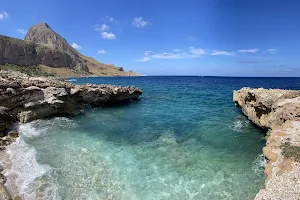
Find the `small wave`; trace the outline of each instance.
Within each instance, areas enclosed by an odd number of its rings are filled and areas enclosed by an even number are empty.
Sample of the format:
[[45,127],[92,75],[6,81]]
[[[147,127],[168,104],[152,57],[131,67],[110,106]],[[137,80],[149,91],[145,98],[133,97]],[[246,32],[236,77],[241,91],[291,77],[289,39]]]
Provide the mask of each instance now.
[[76,82],[78,80],[76,79],[68,79],[65,81],[72,82]]
[[20,133],[26,137],[28,138],[32,138],[40,136],[42,133],[41,131],[37,131],[36,128],[33,127],[32,124],[28,123],[28,124],[21,125],[19,128]]
[[49,129],[62,129],[75,127],[78,125],[74,123],[70,119],[63,117],[57,117],[51,120],[37,120],[26,124],[20,125],[19,130],[21,134],[22,137],[31,138],[31,139],[34,138],[46,135],[49,133]]
[[253,161],[252,168],[252,169],[256,175],[261,176],[264,174],[264,170],[265,168],[266,162],[265,158],[263,154],[261,154]]
[[[57,175],[55,169],[48,165],[38,163],[36,156],[37,152],[33,147],[26,143],[21,136],[15,143],[7,147],[6,151],[10,159],[12,164],[10,168],[5,175],[8,177],[11,177],[10,181],[15,181],[12,185],[16,185],[20,194],[24,196],[25,199],[33,200],[34,199],[46,200],[55,199],[60,199],[58,192],[58,185],[56,181]],[[28,136],[29,137],[35,137],[41,134],[37,130],[30,126],[30,124],[25,124],[20,127],[20,133]]]
[[239,117],[237,118],[236,119],[231,127],[232,130],[238,132],[242,132],[245,128],[249,127],[250,123],[250,121],[249,120],[244,118]]

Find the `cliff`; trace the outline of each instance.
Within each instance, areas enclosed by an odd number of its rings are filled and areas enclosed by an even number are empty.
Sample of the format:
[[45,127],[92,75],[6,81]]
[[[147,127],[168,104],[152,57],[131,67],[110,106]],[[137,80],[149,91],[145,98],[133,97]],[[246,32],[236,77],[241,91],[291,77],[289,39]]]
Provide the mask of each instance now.
[[44,65],[41,69],[50,74],[66,77],[69,76],[136,76],[137,74],[130,71],[124,71],[122,67],[116,67],[113,65],[109,65],[101,63],[89,57],[82,55],[77,51],[62,37],[57,33],[51,29],[49,25],[45,23],[41,23],[31,27],[27,33],[24,40],[9,37],[0,35],[0,65],[7,64],[12,64],[25,67],[35,65]]
[[269,89],[269,90],[260,88],[258,89],[242,88],[242,89],[234,92],[233,99],[237,106],[241,107],[244,114],[254,123],[263,128],[268,129],[266,146],[262,149],[267,162],[265,173],[267,176],[265,183],[265,188],[261,190],[256,196],[255,199],[259,200],[266,199],[300,199],[300,91],[288,90]]

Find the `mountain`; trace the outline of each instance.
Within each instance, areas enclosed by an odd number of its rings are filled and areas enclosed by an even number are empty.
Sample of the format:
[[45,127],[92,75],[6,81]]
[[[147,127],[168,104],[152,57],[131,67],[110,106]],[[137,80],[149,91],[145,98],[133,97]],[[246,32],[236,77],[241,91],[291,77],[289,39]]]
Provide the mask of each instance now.
[[49,74],[53,74],[59,76],[134,76],[139,75],[130,71],[126,72],[122,67],[115,67],[114,65],[101,63],[90,57],[85,56],[81,54],[76,50],[62,37],[57,33],[51,29],[47,23],[41,23],[31,27],[27,33],[24,40],[9,37],[0,35],[0,65],[7,64],[11,64],[23,67],[37,65],[42,70]]

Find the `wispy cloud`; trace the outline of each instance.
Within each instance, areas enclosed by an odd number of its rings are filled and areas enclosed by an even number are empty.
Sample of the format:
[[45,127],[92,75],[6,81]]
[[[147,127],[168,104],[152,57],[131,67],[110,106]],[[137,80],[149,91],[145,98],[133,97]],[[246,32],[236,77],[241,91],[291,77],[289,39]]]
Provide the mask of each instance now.
[[254,49],[243,49],[237,50],[238,52],[243,53],[255,53],[259,51],[260,50],[256,48]]
[[177,59],[182,58],[188,54],[186,53],[160,53],[156,54],[151,51],[145,51],[144,53],[144,57],[141,59],[135,61],[144,62],[155,59]]
[[286,64],[285,64],[278,64],[273,66],[276,68],[285,68],[290,66]]
[[101,54],[105,54],[106,52],[106,51],[102,49],[102,50],[97,51],[97,53]]
[[27,31],[28,30],[22,29],[17,29],[17,32],[19,32],[23,35],[26,35]]
[[172,51],[176,52],[180,52],[184,50],[180,49],[173,49]]
[[8,13],[4,11],[0,11],[0,20],[3,20],[9,17]]
[[110,27],[108,25],[104,24],[100,25],[96,25],[95,27],[95,31],[101,32],[108,31]]
[[83,48],[79,45],[75,43],[72,43],[71,46],[75,49],[80,50],[78,49],[82,49]]
[[267,49],[268,53],[272,54],[276,54],[278,50],[279,49]]
[[115,33],[114,35],[112,32],[103,32],[101,33],[102,39],[104,39],[111,40],[116,39]]
[[206,54],[206,51],[204,49],[200,49],[192,47],[188,48],[191,49],[188,51],[192,54],[198,55],[202,55]]
[[132,25],[137,27],[142,28],[146,26],[152,24],[150,22],[143,19],[143,17],[137,17],[133,19]]
[[261,59],[263,60],[243,60],[239,61],[239,63],[248,64],[263,63],[269,62],[269,60],[265,59]]
[[232,52],[224,51],[214,50],[213,51],[210,55],[222,55],[231,56],[236,55]]
[[102,17],[102,21],[107,22],[113,22],[115,19],[111,16],[106,15],[103,19]]
[[187,38],[192,41],[196,41],[196,37],[190,36]]
[[183,52],[183,50],[179,51],[175,51],[171,50],[176,53],[155,53],[151,51],[145,51],[142,59],[137,60],[135,61],[144,62],[151,60],[158,59],[175,59],[194,58],[198,58],[207,53],[202,49],[193,48],[195,47],[190,47],[188,52]]

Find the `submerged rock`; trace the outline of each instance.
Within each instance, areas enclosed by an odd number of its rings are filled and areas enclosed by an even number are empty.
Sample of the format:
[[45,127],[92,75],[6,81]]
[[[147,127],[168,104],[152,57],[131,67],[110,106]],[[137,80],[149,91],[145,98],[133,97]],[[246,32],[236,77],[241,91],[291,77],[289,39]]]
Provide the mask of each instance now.
[[267,164],[265,170],[267,177],[265,184],[265,189],[263,189],[256,195],[255,199],[259,200],[268,199],[300,199],[300,115],[300,91],[296,90],[262,89],[264,88],[255,89],[247,88],[242,88],[242,89],[234,92],[233,99],[237,106],[241,108],[243,112],[252,122],[261,127],[269,130],[266,145],[263,149],[263,151]]
[[8,136],[12,138],[16,138],[19,137],[19,132],[17,131],[10,131],[8,134]]

